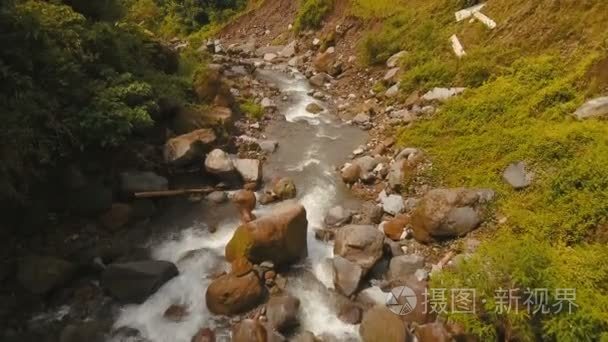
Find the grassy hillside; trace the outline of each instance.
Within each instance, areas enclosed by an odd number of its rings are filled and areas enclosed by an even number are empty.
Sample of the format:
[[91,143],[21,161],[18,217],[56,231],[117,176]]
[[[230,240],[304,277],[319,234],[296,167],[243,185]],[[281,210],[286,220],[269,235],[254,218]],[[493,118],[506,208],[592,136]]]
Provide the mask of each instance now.
[[[437,186],[491,187],[499,193],[495,214],[507,218],[475,257],[454,272],[446,273],[434,282],[436,287],[474,288],[491,299],[496,288],[576,288],[578,309],[575,314],[534,315],[520,314],[492,314],[497,304],[492,299],[481,305],[484,315],[449,315],[450,319],[461,323],[484,339],[505,336],[527,340],[588,341],[608,337],[602,333],[608,329],[608,287],[606,233],[608,226],[608,122],[599,120],[577,121],[570,116],[585,100],[608,92],[608,2],[601,0],[565,1],[489,0],[483,12],[499,24],[492,31],[477,21],[455,22],[454,12],[468,5],[473,1],[421,0],[401,1],[396,10],[394,2],[380,1],[356,0],[352,12],[365,20],[382,21],[380,28],[368,33],[359,46],[361,57],[367,64],[381,64],[393,53],[405,49],[408,53],[401,63],[405,71],[401,83],[402,97],[437,86],[461,86],[469,88],[463,95],[445,104],[433,117],[397,131],[400,145],[423,148],[434,163],[433,173],[429,175]],[[534,185],[523,191],[514,191],[502,179],[502,171],[512,162],[524,160],[535,174]],[[456,58],[447,39],[457,33],[467,53],[462,59]]]

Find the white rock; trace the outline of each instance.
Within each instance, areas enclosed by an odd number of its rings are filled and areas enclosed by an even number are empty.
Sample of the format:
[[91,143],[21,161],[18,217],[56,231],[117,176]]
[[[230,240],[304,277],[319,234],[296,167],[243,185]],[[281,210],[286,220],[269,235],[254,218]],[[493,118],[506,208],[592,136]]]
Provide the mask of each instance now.
[[265,61],[270,62],[277,58],[278,57],[277,54],[271,53],[266,53],[263,58]]
[[457,57],[460,58],[467,54],[466,53],[460,41],[456,35],[452,35],[450,38],[453,50]]
[[396,83],[396,84],[389,88],[385,93],[385,97],[390,98],[392,98],[398,95],[399,93],[399,83]]
[[405,51],[400,51],[392,56],[387,60],[386,64],[388,68],[394,68],[399,64],[399,60],[408,53]]
[[431,90],[423,95],[423,99],[427,101],[433,101],[435,100],[440,101],[444,101],[463,92],[466,88],[457,87],[453,88],[438,88],[436,87]]
[[259,160],[255,159],[234,159],[234,165],[237,170],[245,182],[246,183],[255,183],[259,182],[262,178],[262,166]]

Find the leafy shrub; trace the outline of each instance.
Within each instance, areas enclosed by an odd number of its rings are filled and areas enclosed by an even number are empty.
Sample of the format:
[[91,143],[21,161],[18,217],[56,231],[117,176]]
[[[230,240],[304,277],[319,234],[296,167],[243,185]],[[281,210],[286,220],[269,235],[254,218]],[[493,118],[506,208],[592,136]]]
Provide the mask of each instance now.
[[261,105],[258,104],[250,100],[248,100],[240,104],[240,110],[249,118],[253,120],[258,120],[262,119],[264,115],[264,111]]
[[296,31],[314,28],[318,28],[325,17],[331,10],[333,6],[333,0],[300,0],[302,1],[296,18],[294,27]]

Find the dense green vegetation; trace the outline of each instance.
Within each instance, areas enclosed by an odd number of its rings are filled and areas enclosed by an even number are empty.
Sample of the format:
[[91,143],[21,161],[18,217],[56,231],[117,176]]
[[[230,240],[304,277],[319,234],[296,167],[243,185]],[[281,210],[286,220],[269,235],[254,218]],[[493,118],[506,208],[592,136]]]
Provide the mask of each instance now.
[[[367,34],[361,42],[360,51],[363,62],[370,64],[381,64],[394,53],[404,49],[408,54],[400,61],[404,71],[401,81],[402,98],[416,91],[426,91],[433,87],[463,86],[469,88],[463,95],[448,102],[433,117],[397,131],[399,144],[423,148],[435,165],[427,176],[438,186],[490,187],[499,193],[495,209],[497,216],[506,218],[506,222],[490,233],[480,251],[468,262],[434,280],[433,287],[476,288],[479,298],[491,299],[498,288],[576,288],[578,308],[574,314],[531,315],[494,314],[495,301],[477,302],[482,311],[475,315],[449,315],[450,319],[462,323],[485,340],[506,335],[526,340],[587,341],[608,337],[601,334],[608,329],[608,288],[606,232],[608,220],[608,122],[595,120],[578,122],[570,116],[586,99],[607,93],[608,33],[603,25],[608,19],[608,3],[600,0],[556,3],[552,1],[490,0],[483,12],[498,22],[499,28],[491,31],[478,22],[454,22],[454,12],[472,3],[456,3],[444,0],[401,2],[390,15],[382,10],[384,2],[358,0],[355,13],[363,18],[386,17],[383,25]],[[523,191],[512,190],[502,179],[502,172],[509,163],[524,160],[535,174],[534,185]],[[455,58],[448,40],[453,33],[458,35],[467,53],[462,59]],[[549,299],[552,304],[557,300],[552,293]]]
[[241,7],[245,2],[238,0],[112,0],[94,1],[78,0],[52,1],[28,0],[24,1],[4,1],[0,7],[0,39],[3,47],[0,51],[0,103],[3,121],[0,131],[1,146],[0,191],[3,200],[27,202],[30,185],[36,180],[44,179],[44,170],[60,160],[71,158],[74,154],[92,149],[118,146],[134,135],[142,134],[145,129],[164,117],[170,108],[193,101],[192,76],[202,61],[200,55],[191,52],[199,47],[194,43],[181,57],[162,42],[177,37],[197,37],[199,42],[202,34]]
[[295,27],[296,31],[301,31],[301,30],[318,28],[321,24],[326,15],[330,12],[333,6],[333,0],[301,0],[300,7],[295,22]]

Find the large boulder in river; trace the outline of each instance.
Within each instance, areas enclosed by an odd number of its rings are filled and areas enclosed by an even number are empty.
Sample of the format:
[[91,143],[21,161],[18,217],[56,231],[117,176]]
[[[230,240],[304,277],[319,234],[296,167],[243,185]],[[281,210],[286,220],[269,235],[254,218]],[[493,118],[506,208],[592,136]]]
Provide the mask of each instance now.
[[206,171],[216,176],[224,181],[233,182],[238,179],[238,174],[235,167],[233,160],[227,153],[220,149],[213,149],[207,156],[204,163]]
[[384,306],[376,306],[364,313],[364,315],[359,330],[361,337],[364,342],[393,341],[397,341],[401,342],[407,340],[408,335],[404,321],[397,315]]
[[414,238],[419,241],[425,243],[431,242],[434,239],[451,238],[465,235],[466,234],[479,226],[483,218],[486,203],[493,199],[495,193],[491,190],[485,189],[474,189],[456,188],[454,189],[433,189],[423,196],[416,208],[411,215],[411,225],[413,230]]
[[383,255],[384,234],[373,226],[361,225],[350,225],[339,229],[335,237],[334,254],[342,257],[357,264],[366,272],[370,270]]
[[348,260],[338,255],[333,258],[332,262],[334,274],[334,284],[337,290],[346,296],[350,296],[354,294],[358,288],[364,273],[363,269],[356,263]]
[[73,264],[64,260],[52,257],[40,256],[31,255],[24,258],[18,263],[17,278],[21,285],[26,289],[34,294],[43,295],[64,284],[71,279],[75,272],[76,268]]
[[273,328],[282,333],[286,333],[298,326],[299,323],[298,318],[300,303],[299,299],[290,295],[272,296],[266,305],[266,317],[268,318],[268,322]]
[[331,208],[325,217],[324,222],[328,227],[339,227],[350,222],[352,217],[352,212],[342,206],[336,206]]
[[168,189],[168,180],[164,177],[160,176],[153,172],[125,172],[120,174],[121,193],[128,195],[138,192],[142,192],[163,191]]
[[361,174],[361,169],[360,165],[359,165],[355,163],[351,164],[347,164],[341,169],[340,174],[343,181],[347,184],[352,184],[356,183],[359,179]]
[[236,169],[245,183],[253,183],[258,184],[262,179],[262,164],[259,160],[255,159],[234,159],[234,165]]
[[574,115],[577,119],[582,120],[592,118],[608,118],[608,96],[606,97],[601,97],[590,100],[577,109]]
[[166,261],[148,260],[150,261],[144,261],[125,263],[117,263],[109,265],[102,274],[101,284],[112,296],[125,303],[142,303],[152,294],[158,290],[161,286],[174,277],[178,275],[178,269],[173,263]]
[[392,258],[389,265],[388,278],[391,279],[404,279],[409,277],[415,274],[417,270],[424,268],[425,260],[423,256],[412,254],[409,255],[405,255],[397,256]]
[[278,265],[283,265],[295,262],[307,255],[307,229],[308,223],[305,209],[301,204],[289,202],[279,206],[268,215],[238,227],[233,236],[226,246],[225,251],[227,260],[231,262],[243,257],[254,263],[260,263],[266,261],[271,261]]
[[245,274],[239,275],[233,273],[224,275],[212,281],[207,289],[205,297],[207,306],[212,313],[222,315],[233,315],[246,312],[254,308],[260,303],[264,296],[264,290],[261,281],[254,271],[250,271]]
[[202,129],[170,139],[165,145],[164,150],[165,162],[169,164],[179,166],[202,160],[205,154],[211,150],[211,146],[216,142],[217,138],[213,130],[209,129]]

